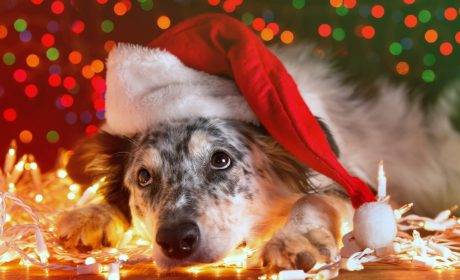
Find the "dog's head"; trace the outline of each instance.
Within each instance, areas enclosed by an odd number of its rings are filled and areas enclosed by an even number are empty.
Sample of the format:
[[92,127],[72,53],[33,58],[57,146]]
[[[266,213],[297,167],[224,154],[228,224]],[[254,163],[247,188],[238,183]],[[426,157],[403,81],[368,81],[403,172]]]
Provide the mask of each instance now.
[[112,135],[102,132],[80,146],[68,165],[69,174],[81,182],[88,183],[103,176],[107,177],[107,183],[103,191],[107,201],[121,210],[128,219],[136,219],[143,223],[152,242],[157,263],[165,268],[217,261],[241,244],[255,242],[254,238],[262,238],[272,233],[283,220],[298,193],[310,190],[309,180],[310,170],[286,151],[260,127],[237,121],[198,118],[190,120],[176,121],[161,124],[150,130],[129,138]]

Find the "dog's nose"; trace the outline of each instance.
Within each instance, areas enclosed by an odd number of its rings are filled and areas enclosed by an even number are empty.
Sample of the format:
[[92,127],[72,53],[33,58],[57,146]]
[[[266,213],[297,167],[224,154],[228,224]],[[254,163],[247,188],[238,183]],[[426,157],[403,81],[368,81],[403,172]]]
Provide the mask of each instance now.
[[162,249],[163,253],[167,256],[171,258],[178,259],[182,259],[187,257],[192,254],[197,247],[199,242],[200,236],[200,232],[198,227],[196,223],[192,222],[185,222],[177,224],[165,226],[161,226],[158,230],[156,237],[156,242]]

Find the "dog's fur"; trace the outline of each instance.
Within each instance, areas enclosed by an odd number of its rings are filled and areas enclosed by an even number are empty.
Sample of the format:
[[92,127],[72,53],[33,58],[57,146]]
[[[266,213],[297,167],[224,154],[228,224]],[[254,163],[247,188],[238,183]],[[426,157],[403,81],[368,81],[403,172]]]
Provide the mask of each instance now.
[[[329,179],[311,170],[283,149],[262,127],[234,120],[196,118],[165,122],[133,137],[127,138],[102,132],[78,146],[68,165],[69,175],[83,185],[88,185],[102,177],[107,177],[101,193],[106,198],[100,202],[63,212],[58,221],[58,233],[65,246],[74,248],[85,249],[117,244],[123,233],[135,220],[143,223],[152,242],[157,263],[164,268],[169,268],[217,261],[244,242],[250,247],[260,247],[260,259],[269,271],[297,268],[307,270],[317,261],[326,262],[335,259],[343,222],[350,222],[353,211],[344,192]],[[455,189],[460,180],[460,138],[450,125],[446,110],[436,109],[434,114],[423,114],[416,102],[409,103],[403,87],[393,86],[383,81],[376,81],[370,89],[373,97],[369,99],[358,97],[362,88],[345,84],[327,64],[312,57],[304,48],[292,47],[288,49],[274,49],[296,81],[305,100],[314,114],[318,117],[331,145],[349,171],[373,185],[378,161],[384,158],[389,179],[389,193],[399,202],[414,201],[419,212],[431,213],[458,202],[460,191]],[[201,235],[198,247],[189,257],[180,260],[167,257],[154,240],[159,227],[181,221],[193,221],[198,225]],[[231,157],[231,166],[225,170],[213,170],[210,166],[211,155],[221,150]],[[141,187],[136,180],[140,168],[148,169],[153,180],[147,187]]]

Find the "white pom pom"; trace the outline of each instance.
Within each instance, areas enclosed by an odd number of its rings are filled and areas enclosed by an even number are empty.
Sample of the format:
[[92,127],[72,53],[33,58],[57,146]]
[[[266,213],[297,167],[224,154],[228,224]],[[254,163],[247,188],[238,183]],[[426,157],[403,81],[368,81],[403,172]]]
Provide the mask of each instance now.
[[357,243],[363,248],[369,248],[374,249],[384,247],[391,245],[397,234],[397,225],[394,217],[393,210],[387,203],[381,202],[370,202],[362,205],[355,213],[353,221],[354,225],[353,235]]

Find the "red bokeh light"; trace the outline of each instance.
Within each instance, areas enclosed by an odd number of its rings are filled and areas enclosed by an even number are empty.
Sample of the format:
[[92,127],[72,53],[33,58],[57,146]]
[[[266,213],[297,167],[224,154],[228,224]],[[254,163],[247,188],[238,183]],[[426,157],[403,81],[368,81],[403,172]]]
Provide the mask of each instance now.
[[26,81],[27,77],[27,72],[25,70],[21,69],[18,69],[14,71],[13,76],[15,80],[19,83]]
[[274,35],[278,34],[279,33],[279,29],[280,29],[278,24],[273,22],[272,22],[268,24],[267,27],[272,30]]
[[453,47],[451,43],[447,42],[445,42],[441,44],[439,49],[441,54],[446,56],[450,55],[453,51]]
[[54,1],[51,5],[51,10],[54,14],[58,15],[63,13],[65,9],[63,2],[59,1]]
[[458,14],[458,13],[456,9],[452,7],[447,7],[444,12],[444,16],[447,20],[452,21],[453,21],[457,18]]
[[208,3],[212,6],[216,6],[220,4],[220,0],[208,0]]
[[417,25],[418,21],[417,17],[414,15],[407,15],[404,19],[404,24],[409,28],[413,28]]
[[252,23],[252,26],[255,30],[260,31],[264,28],[265,28],[265,23],[264,19],[260,18],[255,18]]
[[12,108],[8,108],[3,112],[3,116],[6,121],[12,122],[16,120],[17,116],[17,115],[16,111]]
[[56,87],[60,86],[61,82],[61,78],[60,75],[56,74],[53,74],[48,77],[48,82],[51,87]]
[[38,88],[37,86],[33,84],[30,84],[26,86],[24,90],[25,94],[28,98],[34,98],[38,93]]
[[68,91],[69,90],[73,89],[76,85],[77,84],[75,78],[69,76],[69,77],[64,78],[63,83],[64,89],[65,87]]
[[368,25],[366,26],[364,26],[361,31],[362,36],[367,39],[372,39],[375,35],[375,30],[372,26]]
[[91,136],[98,132],[99,129],[98,128],[96,125],[91,124],[86,127],[85,131],[87,135],[87,136]]
[[63,94],[65,95],[61,96],[60,101],[61,105],[66,108],[68,108],[72,106],[74,102],[74,98],[69,94]]
[[381,5],[374,5],[371,10],[371,13],[374,18],[382,18],[384,16],[385,10],[383,6]]
[[55,41],[55,39],[53,35],[48,33],[45,33],[41,38],[41,42],[43,46],[48,47],[50,47],[54,45]]
[[330,35],[332,31],[332,29],[330,25],[326,24],[321,24],[318,28],[318,34],[322,37],[326,37],[330,36]]
[[74,34],[79,34],[83,32],[85,28],[85,26],[84,22],[80,20],[77,20],[72,23],[71,28],[72,32],[76,33]]

